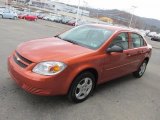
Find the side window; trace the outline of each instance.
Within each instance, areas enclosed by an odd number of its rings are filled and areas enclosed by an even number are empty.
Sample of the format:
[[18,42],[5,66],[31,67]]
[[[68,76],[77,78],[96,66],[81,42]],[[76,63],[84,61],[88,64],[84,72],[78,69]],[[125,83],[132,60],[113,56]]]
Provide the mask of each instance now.
[[135,33],[131,33],[132,46],[133,48],[137,48],[143,46],[144,46],[145,43],[143,38],[139,35]]
[[113,40],[109,47],[112,47],[113,45],[117,45],[121,47],[125,50],[128,49],[128,43],[129,45],[128,41],[129,43],[128,37],[128,33],[122,33],[120,34],[114,39]]
[[145,46],[146,44],[142,36],[140,36],[141,42],[141,46]]
[[4,13],[9,13],[10,11],[9,10],[5,10]]

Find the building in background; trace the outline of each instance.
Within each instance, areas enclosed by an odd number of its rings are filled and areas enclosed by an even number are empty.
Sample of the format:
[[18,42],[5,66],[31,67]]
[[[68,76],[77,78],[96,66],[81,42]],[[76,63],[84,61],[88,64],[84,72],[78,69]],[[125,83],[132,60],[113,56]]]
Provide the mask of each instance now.
[[5,3],[6,5],[10,5],[11,4],[13,0],[6,0]]
[[111,23],[113,23],[113,19],[112,19],[108,17],[100,17],[99,19],[104,22]]
[[[63,3],[57,2],[50,0],[12,0],[10,1],[14,1],[20,4],[23,4],[37,7],[42,8],[43,8],[55,11],[55,12],[60,11],[62,11],[72,13],[77,13],[77,7],[68,5]],[[79,14],[85,16],[89,16],[90,12],[86,10],[80,9],[79,10]]]

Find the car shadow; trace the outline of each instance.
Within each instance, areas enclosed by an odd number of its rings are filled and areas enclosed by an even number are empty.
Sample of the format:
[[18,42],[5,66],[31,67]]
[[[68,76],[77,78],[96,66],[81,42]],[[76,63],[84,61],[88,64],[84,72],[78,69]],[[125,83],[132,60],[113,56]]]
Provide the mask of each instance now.
[[[32,106],[32,109],[43,108],[43,109],[45,108],[50,109],[55,108],[59,108],[60,106],[64,108],[71,107],[72,105],[76,105],[73,103],[68,101],[67,96],[43,96],[33,95],[27,92],[26,92],[17,86],[15,82],[14,84],[14,80],[12,85],[14,85],[15,89],[16,92],[13,94],[18,94],[15,96],[18,96],[18,100],[23,101],[24,103],[29,105]],[[96,97],[96,95],[101,94],[108,92],[108,91],[113,89],[122,84],[127,84],[135,79],[132,75],[129,75],[122,77],[105,83],[100,85],[99,84],[95,91],[93,95],[93,97]],[[87,103],[89,101],[88,99]]]
[[131,82],[137,78],[134,78],[132,74],[130,74],[116,79],[111,80],[102,84],[98,85],[96,89],[94,94],[98,94],[105,91],[109,90],[121,85],[122,84],[129,84],[127,83]]
[[[46,105],[46,104],[54,106],[62,104],[67,106],[68,105],[73,105],[74,103],[69,102],[67,98],[67,96],[43,96],[33,95],[24,91],[20,88],[18,93],[24,98],[24,100],[30,104],[37,105]],[[98,95],[96,94],[100,94],[106,92],[108,91],[106,90],[110,90],[120,85],[121,84],[128,84],[128,82],[131,82],[136,79],[131,75],[129,75],[116,79],[112,80],[97,86],[97,87],[93,95],[94,96]]]

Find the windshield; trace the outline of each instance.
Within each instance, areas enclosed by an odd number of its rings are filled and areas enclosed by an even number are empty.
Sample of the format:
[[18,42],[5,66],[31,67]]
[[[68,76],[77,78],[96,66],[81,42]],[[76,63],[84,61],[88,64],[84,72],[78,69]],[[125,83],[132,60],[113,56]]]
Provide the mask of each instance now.
[[87,47],[93,49],[97,49],[110,37],[113,33],[113,31],[102,28],[95,27],[95,26],[88,25],[84,25],[82,26],[76,27],[58,36],[60,38],[67,41],[72,41],[72,42],[82,46]]

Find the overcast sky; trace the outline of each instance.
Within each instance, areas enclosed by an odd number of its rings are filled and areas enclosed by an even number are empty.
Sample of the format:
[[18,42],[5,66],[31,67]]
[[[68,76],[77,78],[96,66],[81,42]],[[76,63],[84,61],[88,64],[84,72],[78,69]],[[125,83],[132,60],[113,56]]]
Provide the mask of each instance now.
[[[91,7],[105,9],[117,9],[126,11],[130,12],[134,12],[134,14],[140,16],[149,18],[153,18],[158,19],[160,20],[160,13],[159,15],[160,9],[160,5],[158,0],[147,0],[149,1],[145,0],[85,0],[88,4],[89,7]],[[54,0],[56,1],[63,2],[75,5],[78,5],[78,0]],[[84,0],[80,0],[80,4],[83,5],[84,5]],[[132,6],[136,6],[138,8],[133,9]]]

